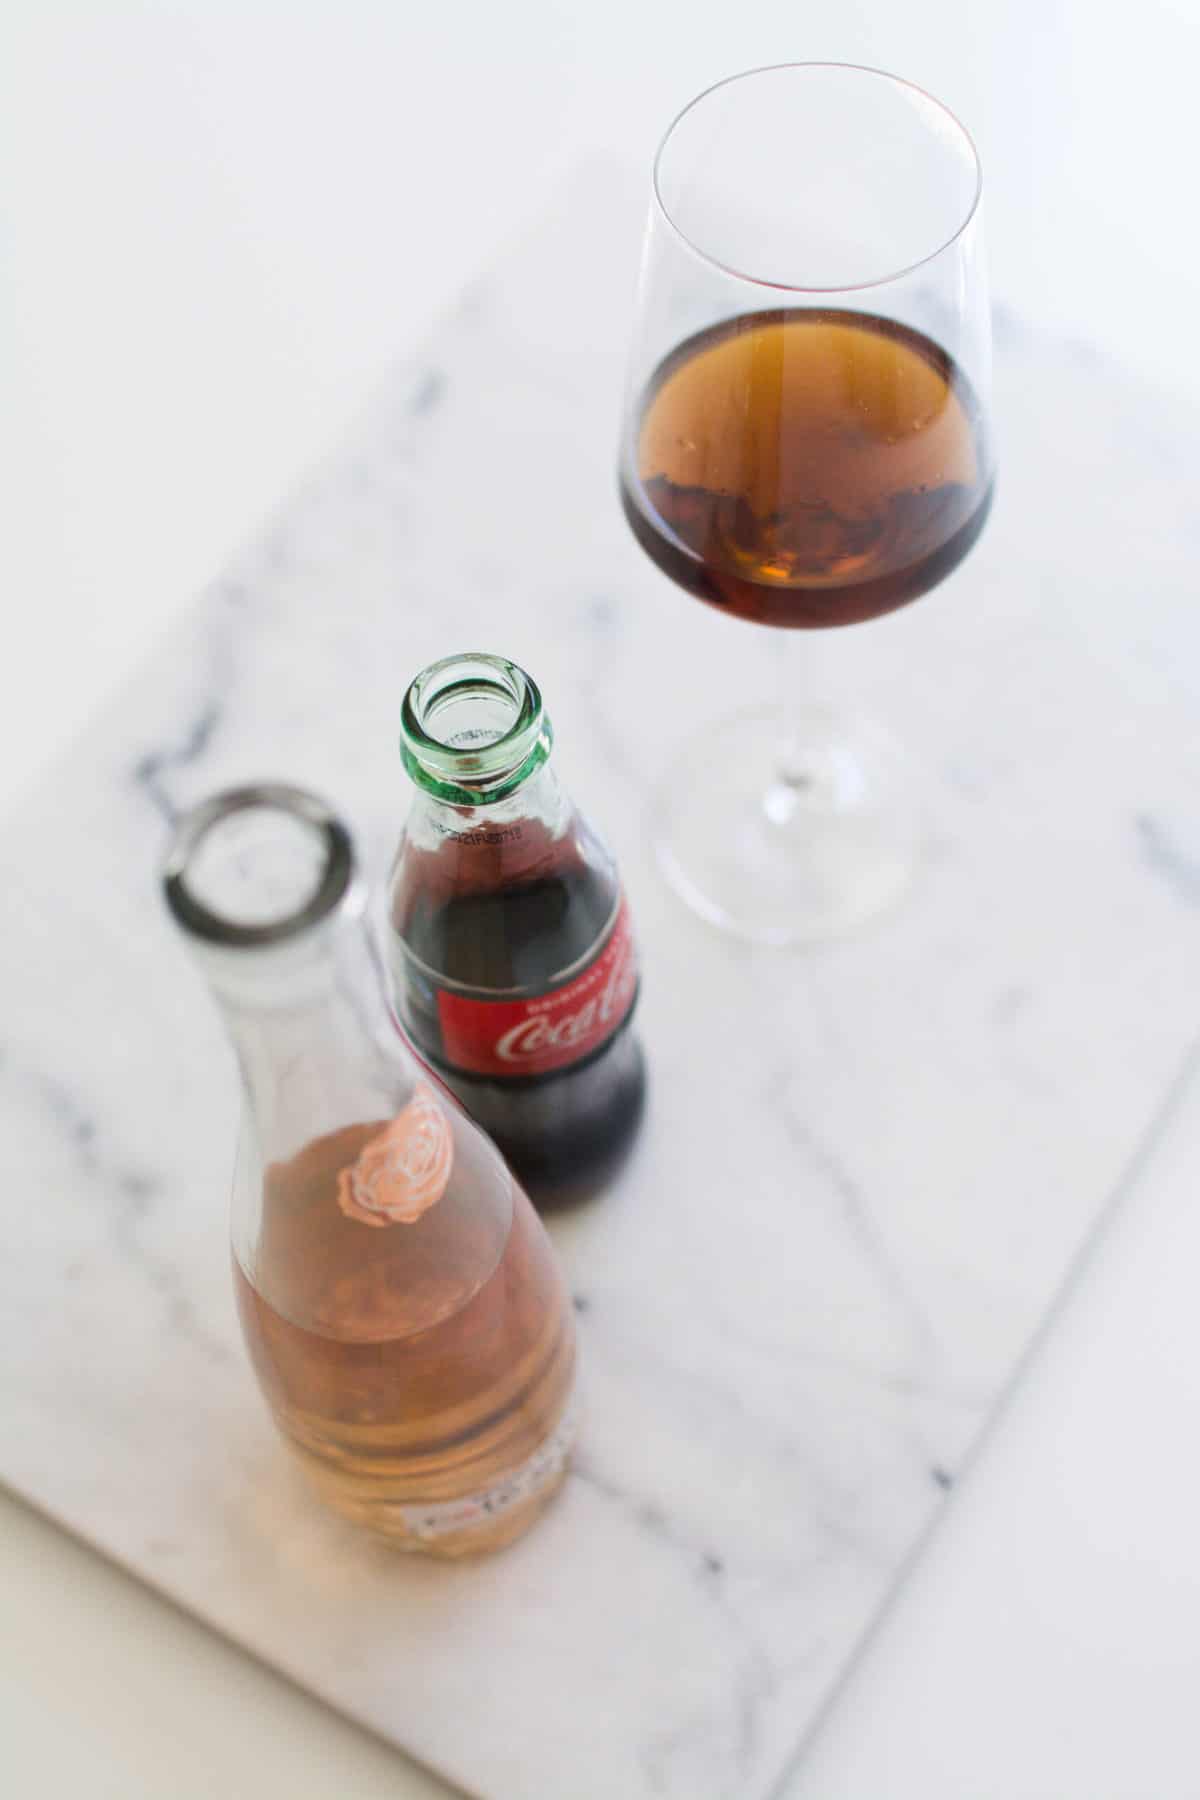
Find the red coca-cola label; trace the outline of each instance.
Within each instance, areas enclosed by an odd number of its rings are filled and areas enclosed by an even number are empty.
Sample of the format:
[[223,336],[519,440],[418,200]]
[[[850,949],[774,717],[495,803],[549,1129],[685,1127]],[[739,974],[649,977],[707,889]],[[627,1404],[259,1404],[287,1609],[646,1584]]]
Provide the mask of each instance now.
[[539,996],[513,1000],[489,1000],[440,989],[437,998],[444,1061],[460,1070],[496,1076],[534,1076],[562,1069],[588,1056],[613,1035],[630,1012],[637,990],[637,962],[628,909],[623,899],[616,920],[599,953],[580,973],[564,985]]

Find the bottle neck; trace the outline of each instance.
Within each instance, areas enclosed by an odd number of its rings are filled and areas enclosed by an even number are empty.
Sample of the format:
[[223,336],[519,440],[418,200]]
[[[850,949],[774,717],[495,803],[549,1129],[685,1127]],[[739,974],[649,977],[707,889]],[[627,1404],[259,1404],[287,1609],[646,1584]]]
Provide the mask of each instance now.
[[473,809],[500,805],[525,789],[545,765],[553,742],[552,729],[534,680],[509,660],[483,653],[448,657],[422,671],[409,686],[401,710],[401,753],[406,770],[422,794],[457,806]]
[[417,787],[406,825],[405,837],[412,846],[432,852],[452,845],[465,852],[503,853],[505,868],[515,875],[526,860],[537,861],[569,832],[574,812],[570,801],[550,764],[544,764],[503,799],[470,805],[448,801]]
[[196,951],[236,1056],[264,1162],[288,1158],[315,1138],[349,1124],[390,1117],[415,1083],[415,1070],[386,1007],[380,966],[364,919],[357,910],[342,910],[309,936],[277,949],[223,953],[199,946]]
[[318,798],[302,790],[269,784],[223,792],[192,810],[178,823],[163,872],[166,899],[213,994],[238,1058],[264,1162],[288,1157],[316,1137],[347,1125],[391,1116],[415,1082],[415,1071],[385,1008],[383,982],[364,921],[365,891],[356,874],[352,845],[344,826]]

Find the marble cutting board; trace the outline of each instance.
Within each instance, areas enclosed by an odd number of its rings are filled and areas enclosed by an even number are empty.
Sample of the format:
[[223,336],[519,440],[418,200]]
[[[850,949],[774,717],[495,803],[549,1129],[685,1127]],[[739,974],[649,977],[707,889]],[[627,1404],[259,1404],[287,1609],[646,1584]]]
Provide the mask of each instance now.
[[[614,498],[613,447],[644,192],[603,165],[581,171],[552,215],[465,296],[422,354],[396,371],[344,444],[276,516],[5,829],[1,1071],[7,1251],[0,1269],[0,1478],[222,1631],[485,1800],[768,1800],[951,1489],[1081,1248],[1155,1123],[1198,1029],[1194,973],[1200,896],[1200,632],[1195,623],[1194,461],[1182,420],[1082,343],[1045,338],[1008,308],[997,312],[1002,491],[985,540],[943,590],[895,617],[836,636],[841,679],[912,746],[930,798],[930,850],[912,899],[884,925],[816,951],[780,955],[727,942],[684,913],[656,876],[644,821],[648,781],[691,728],[772,692],[782,649],[797,693],[820,682],[828,641],[774,638],[693,605],[656,574],[630,541]],[[426,659],[459,647],[499,648],[536,670],[558,730],[562,770],[618,849],[642,939],[653,1107],[639,1153],[607,1201],[553,1228],[577,1297],[588,1411],[575,1475],[541,1528],[511,1553],[477,1567],[422,1567],[366,1543],[311,1506],[269,1428],[240,1349],[229,1290],[225,1219],[236,1103],[234,1073],[207,1001],[160,913],[153,871],[171,809],[228,780],[278,774],[313,784],[345,808],[378,862],[393,841],[406,801],[394,740],[402,686]]]

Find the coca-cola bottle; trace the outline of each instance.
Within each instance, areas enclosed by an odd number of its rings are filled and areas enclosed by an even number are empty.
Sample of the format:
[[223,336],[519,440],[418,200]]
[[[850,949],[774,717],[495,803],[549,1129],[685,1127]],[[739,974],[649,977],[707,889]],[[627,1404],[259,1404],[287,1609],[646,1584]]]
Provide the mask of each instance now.
[[440,660],[417,675],[402,704],[403,763],[417,788],[392,872],[389,907],[395,1003],[401,1024],[417,1049],[501,1148],[537,1205],[550,1206],[585,1197],[613,1174],[630,1146],[642,1113],[645,1081],[642,1053],[632,1024],[639,980],[628,909],[610,854],[568,798],[548,762],[553,734],[535,682],[512,662],[492,655],[466,654]]
[[573,1425],[574,1341],[571,1307],[545,1229],[493,1145],[408,1052],[389,1013],[381,968],[363,920],[364,896],[347,830],[322,802],[301,789],[263,785],[221,793],[183,816],[175,831],[165,870],[166,901],[207,979],[239,1058],[246,1100],[234,1198],[234,1279],[242,1327],[258,1378],[282,1434],[326,1503],[402,1548],[450,1557],[507,1544],[533,1522],[563,1479]]

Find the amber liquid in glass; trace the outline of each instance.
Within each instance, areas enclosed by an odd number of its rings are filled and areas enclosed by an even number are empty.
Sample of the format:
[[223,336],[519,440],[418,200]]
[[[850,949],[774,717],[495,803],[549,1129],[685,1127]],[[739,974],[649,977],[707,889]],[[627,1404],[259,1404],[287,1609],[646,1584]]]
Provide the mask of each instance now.
[[574,1344],[570,1304],[548,1243],[526,1198],[516,1186],[502,1216],[455,1197],[494,1182],[499,1159],[485,1141],[454,1122],[455,1156],[449,1185],[441,1200],[415,1221],[374,1229],[345,1216],[337,1205],[337,1179],[387,1121],[351,1126],[313,1141],[290,1161],[267,1168],[256,1269],[234,1268],[239,1313],[252,1360],[279,1427],[329,1506],[401,1546],[449,1556],[497,1548],[522,1534],[562,1483],[571,1422]]
[[869,314],[814,307],[742,315],[689,339],[664,361],[649,384],[622,472],[622,499],[629,523],[643,548],[667,574],[695,596],[747,620],[781,627],[821,627],[869,620],[917,598],[947,576],[976,542],[990,507],[993,479],[980,408],[963,374],[932,340],[906,326]]

